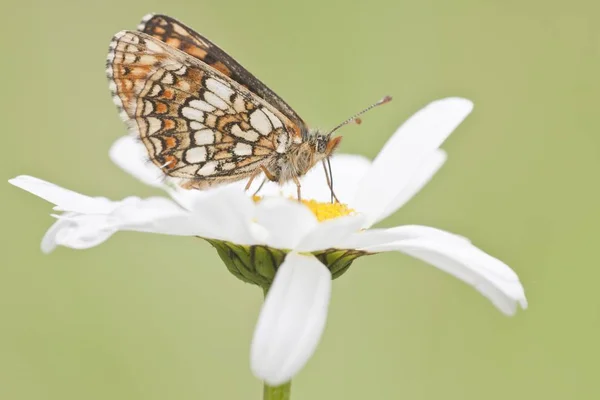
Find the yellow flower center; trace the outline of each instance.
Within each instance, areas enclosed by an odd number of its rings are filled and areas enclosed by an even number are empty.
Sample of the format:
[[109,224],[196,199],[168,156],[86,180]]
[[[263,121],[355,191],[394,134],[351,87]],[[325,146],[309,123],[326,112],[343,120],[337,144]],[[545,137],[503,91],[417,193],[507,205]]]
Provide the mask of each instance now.
[[[311,210],[318,220],[320,222],[327,220],[350,215],[355,213],[355,211],[347,205],[342,203],[327,203],[319,202],[315,200],[302,200],[301,202]],[[253,201],[258,202],[263,198],[260,196],[253,196]]]
[[302,200],[302,203],[310,209],[320,222],[327,220],[350,215],[356,212],[345,204],[341,203],[326,203],[318,202],[314,200]]

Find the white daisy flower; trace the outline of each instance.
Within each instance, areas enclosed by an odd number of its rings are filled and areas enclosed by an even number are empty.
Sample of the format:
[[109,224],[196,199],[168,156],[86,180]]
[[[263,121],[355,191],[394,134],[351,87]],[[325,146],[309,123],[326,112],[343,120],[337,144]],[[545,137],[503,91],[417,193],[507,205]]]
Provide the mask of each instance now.
[[54,204],[54,210],[62,212],[42,240],[42,251],[50,252],[58,245],[79,249],[97,246],[120,230],[203,237],[213,245],[231,272],[242,280],[259,285],[268,293],[259,317],[251,347],[251,370],[272,387],[286,383],[303,367],[315,351],[325,326],[333,278],[341,276],[356,257],[388,251],[396,251],[408,254],[453,275],[476,289],[506,315],[515,315],[518,303],[525,310],[527,303],[523,288],[517,276],[507,265],[476,247],[466,238],[431,227],[411,225],[384,229],[371,229],[373,225],[395,212],[418,192],[444,163],[446,156],[439,146],[472,110],[472,102],[459,98],[448,98],[433,102],[416,113],[396,131],[373,162],[359,156],[337,155],[331,158],[337,196],[346,204],[329,204],[330,193],[321,169],[316,168],[302,179],[302,196],[312,200],[301,203],[294,200],[296,185],[265,186],[259,201],[243,191],[244,182],[205,191],[186,191],[166,182],[160,171],[152,164],[145,162],[146,150],[130,135],[119,139],[109,153],[115,163],[145,183],[165,189],[172,198],[154,197],[144,199],[130,197],[117,201],[83,195],[33,177],[19,176],[9,182]]

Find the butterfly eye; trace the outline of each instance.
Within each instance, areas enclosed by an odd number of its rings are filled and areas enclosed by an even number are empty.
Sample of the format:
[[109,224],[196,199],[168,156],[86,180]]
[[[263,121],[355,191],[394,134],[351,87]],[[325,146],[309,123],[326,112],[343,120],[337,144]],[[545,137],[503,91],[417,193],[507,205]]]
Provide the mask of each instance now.
[[327,144],[328,140],[327,137],[323,136],[318,136],[316,142],[316,151],[319,153],[325,153],[327,148]]

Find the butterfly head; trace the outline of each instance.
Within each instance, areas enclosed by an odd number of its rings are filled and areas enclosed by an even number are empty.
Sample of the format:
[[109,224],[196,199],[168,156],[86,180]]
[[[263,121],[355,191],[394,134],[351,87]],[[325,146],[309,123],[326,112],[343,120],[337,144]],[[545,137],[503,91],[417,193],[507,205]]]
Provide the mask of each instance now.
[[290,159],[294,165],[293,169],[301,175],[303,175],[316,164],[330,157],[338,146],[341,140],[340,136],[332,138],[331,136],[318,130],[310,130],[305,141],[300,145],[295,147],[290,153],[289,161]]
[[325,134],[319,131],[313,131],[309,133],[309,142],[311,146],[314,150],[316,157],[321,159],[330,156],[340,144],[342,138],[341,136],[333,137],[332,139],[331,134]]

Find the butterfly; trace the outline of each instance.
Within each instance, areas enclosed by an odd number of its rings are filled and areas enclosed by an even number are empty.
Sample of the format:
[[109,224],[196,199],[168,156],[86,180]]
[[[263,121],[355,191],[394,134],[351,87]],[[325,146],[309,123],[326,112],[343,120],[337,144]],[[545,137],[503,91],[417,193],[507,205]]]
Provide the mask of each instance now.
[[217,185],[248,179],[246,190],[261,172],[268,180],[282,184],[291,180],[296,184],[299,201],[301,197],[300,178],[319,162],[323,164],[333,200],[333,179],[329,158],[340,143],[341,136],[331,137],[336,130],[351,122],[360,123],[359,115],[392,99],[387,96],[326,133],[308,128],[306,124],[287,103],[215,44],[182,23],[166,15],[150,14],[145,16],[136,31],[122,31],[116,34],[110,43],[106,70],[113,99],[130,130],[136,132],[147,150],[150,159],[166,176],[177,179],[182,187],[188,189],[206,189]]

